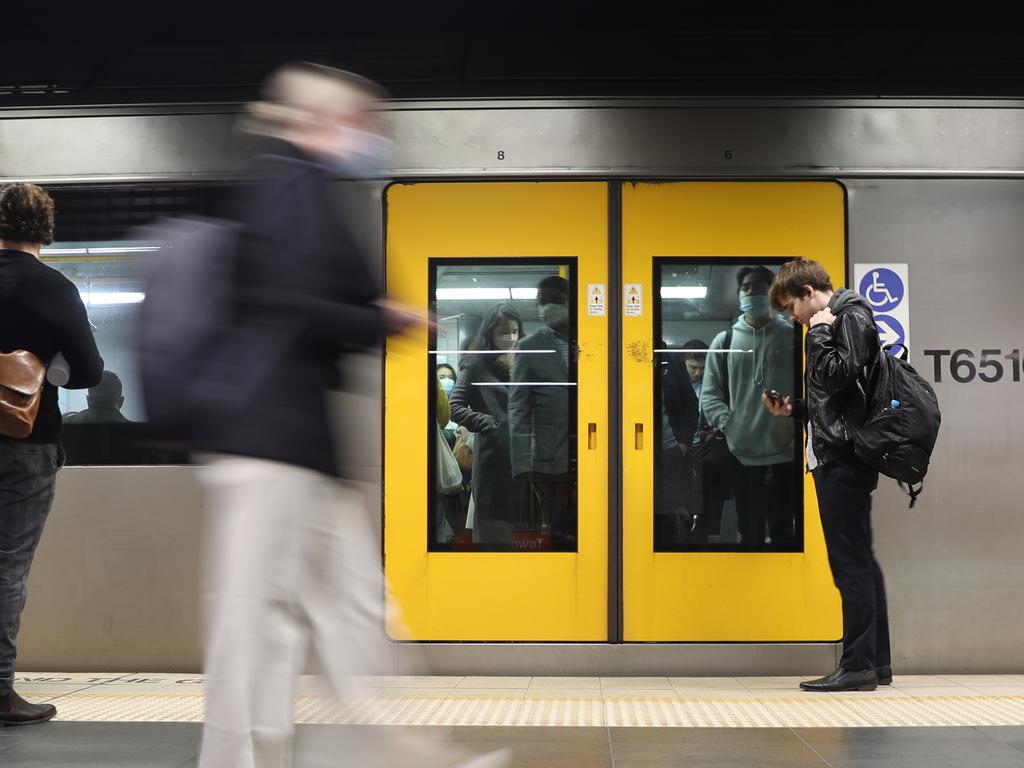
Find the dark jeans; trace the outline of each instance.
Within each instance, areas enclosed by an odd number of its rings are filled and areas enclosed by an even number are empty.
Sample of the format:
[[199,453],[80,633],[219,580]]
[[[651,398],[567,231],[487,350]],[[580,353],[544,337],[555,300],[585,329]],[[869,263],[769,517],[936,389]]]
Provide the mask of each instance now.
[[734,477],[738,529],[744,545],[763,548],[768,527],[773,548],[791,548],[795,542],[795,517],[797,505],[796,493],[800,486],[800,471],[795,462],[758,466],[745,466],[737,462]]
[[827,551],[834,580],[842,599],[843,623],[843,652],[841,666],[847,669],[862,671],[891,663],[887,606],[882,572],[873,553],[870,515],[871,509],[871,492],[877,487],[878,473],[855,459],[849,459],[820,466],[813,471]]
[[63,454],[58,444],[36,444],[0,441],[0,697],[8,694],[12,688],[15,667],[16,643],[21,614],[26,600],[29,569],[53,500],[56,473],[63,460]]
[[659,551],[667,547],[677,546],[689,540],[691,534],[692,516],[687,507],[692,471],[690,467],[689,455],[684,456],[678,447],[663,448],[658,458],[659,463],[656,486],[654,517],[654,534],[655,550]]

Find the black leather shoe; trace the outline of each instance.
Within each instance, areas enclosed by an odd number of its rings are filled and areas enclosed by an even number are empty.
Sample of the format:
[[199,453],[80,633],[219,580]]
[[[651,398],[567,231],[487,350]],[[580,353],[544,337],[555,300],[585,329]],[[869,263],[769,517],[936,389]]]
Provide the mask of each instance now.
[[799,687],[804,690],[819,692],[867,691],[876,690],[878,683],[878,677],[875,670],[853,671],[839,667],[830,675],[811,681],[801,682]]
[[893,681],[893,675],[891,665],[886,665],[877,667],[876,671],[879,685],[891,685]]
[[6,696],[0,697],[0,726],[14,726],[34,724],[48,721],[56,715],[56,708],[49,704],[32,704],[24,700],[16,692],[12,691]]

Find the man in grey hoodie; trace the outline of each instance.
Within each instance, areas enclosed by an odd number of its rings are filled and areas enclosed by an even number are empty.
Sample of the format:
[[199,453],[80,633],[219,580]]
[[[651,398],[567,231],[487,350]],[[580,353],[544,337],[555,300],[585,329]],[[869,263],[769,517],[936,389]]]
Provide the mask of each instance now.
[[741,267],[737,273],[737,290],[741,314],[732,327],[730,344],[726,347],[727,332],[720,333],[710,344],[701,397],[701,407],[708,424],[724,433],[730,451],[735,459],[733,481],[739,530],[743,545],[761,548],[769,535],[773,549],[791,549],[797,546],[795,521],[800,470],[796,460],[795,431],[792,424],[774,417],[762,406],[761,397],[766,390],[793,391],[797,379],[796,356],[799,346],[794,325],[773,311],[768,300],[768,292],[774,276],[768,268],[759,265]]

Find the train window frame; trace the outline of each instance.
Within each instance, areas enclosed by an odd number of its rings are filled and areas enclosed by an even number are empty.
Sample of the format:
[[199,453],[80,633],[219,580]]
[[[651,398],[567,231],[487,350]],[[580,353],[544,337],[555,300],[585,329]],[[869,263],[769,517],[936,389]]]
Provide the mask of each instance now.
[[[75,275],[67,273],[66,264],[95,253],[126,253],[125,248],[136,248],[143,256],[149,249],[139,239],[139,231],[164,217],[209,216],[221,213],[232,196],[252,183],[244,178],[199,182],[163,181],[136,181],[124,183],[77,183],[45,185],[56,206],[56,242],[42,248],[40,261],[74,282]],[[196,462],[190,452],[179,447],[150,444],[147,440],[147,420],[143,419],[125,423],[113,422],[75,424],[71,421],[62,425],[60,440],[66,448],[69,467],[111,467],[195,466]],[[137,365],[129,343],[128,354],[127,368],[114,372],[123,380],[133,380]],[[109,354],[97,339],[101,355],[109,362]],[[80,411],[65,411],[62,407],[61,418]],[[85,398],[86,389],[75,400]],[[140,405],[141,415],[145,416],[144,405]],[[92,292],[86,281],[86,294]],[[63,393],[61,399],[67,401],[69,396]],[[130,339],[132,330],[125,331]]]
[[[652,529],[651,553],[736,553],[753,554],[804,553],[806,549],[806,491],[803,477],[805,470],[804,455],[805,451],[803,423],[794,418],[794,442],[793,457],[796,467],[794,482],[799,502],[799,513],[795,519],[793,545],[787,546],[744,544],[739,542],[713,543],[692,541],[660,546]],[[668,348],[663,336],[663,301],[661,295],[663,269],[668,266],[728,266],[737,267],[762,265],[769,267],[778,267],[796,257],[747,255],[737,256],[664,256],[652,256],[652,338],[654,351]],[[656,514],[660,469],[660,454],[662,443],[662,420],[654,415],[662,412],[663,404],[661,376],[657,372],[666,353],[655,351],[652,356],[655,373],[653,377],[653,442],[656,450],[652,452],[652,497],[651,516]],[[805,355],[804,328],[794,322],[794,396],[803,396]]]
[[[442,544],[436,541],[436,521],[434,512],[439,499],[435,481],[437,454],[437,442],[432,436],[437,426],[437,401],[429,392],[424,433],[427,437],[426,475],[427,499],[425,526],[427,553],[434,554],[470,555],[499,553],[506,554],[577,554],[579,550],[579,433],[578,322],[580,308],[577,301],[578,283],[578,257],[553,255],[549,256],[530,256],[430,257],[427,261],[427,306],[432,317],[437,317],[437,278],[439,266],[514,266],[535,265],[539,267],[566,267],[568,273],[570,309],[570,344],[569,381],[574,384],[568,387],[569,409],[574,418],[570,422],[573,426],[569,441],[569,461],[576,490],[572,515],[575,522],[575,548],[571,550],[510,549],[500,546],[474,543],[471,548],[456,548],[452,543]],[[428,389],[436,378],[438,331],[435,324],[427,333],[426,378]]]

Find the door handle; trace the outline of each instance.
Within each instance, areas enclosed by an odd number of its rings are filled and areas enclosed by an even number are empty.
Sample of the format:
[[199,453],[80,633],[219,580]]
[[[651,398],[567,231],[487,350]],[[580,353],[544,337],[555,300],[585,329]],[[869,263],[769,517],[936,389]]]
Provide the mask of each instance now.
[[634,445],[636,451],[643,451],[643,434],[644,430],[643,423],[635,423],[634,436]]
[[597,423],[588,423],[588,450],[597,450]]

